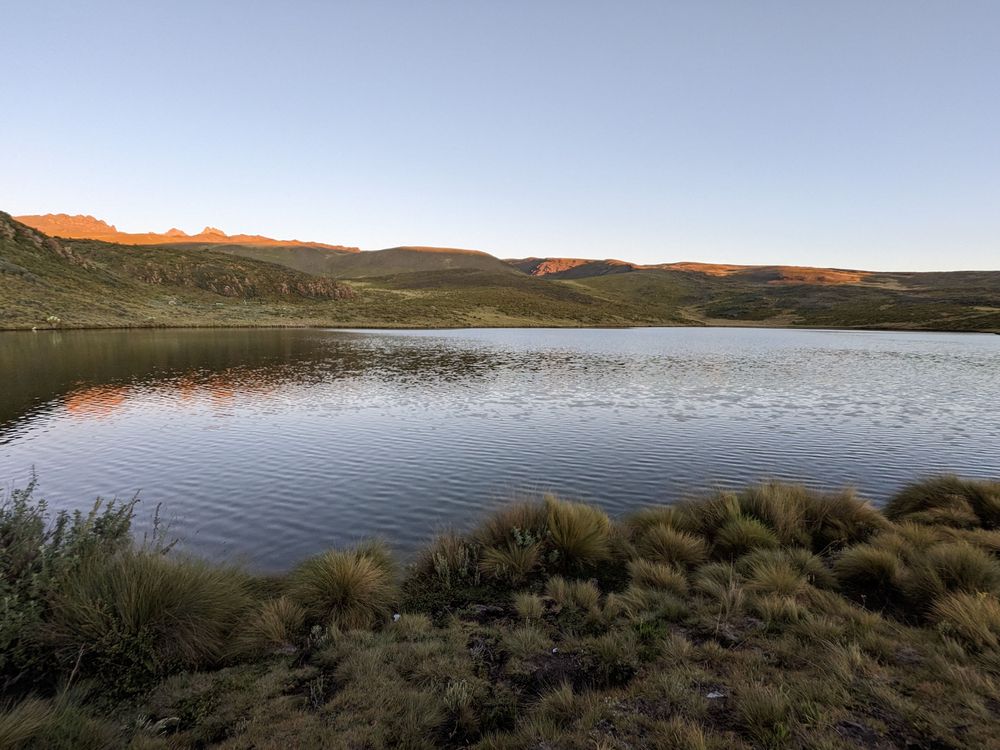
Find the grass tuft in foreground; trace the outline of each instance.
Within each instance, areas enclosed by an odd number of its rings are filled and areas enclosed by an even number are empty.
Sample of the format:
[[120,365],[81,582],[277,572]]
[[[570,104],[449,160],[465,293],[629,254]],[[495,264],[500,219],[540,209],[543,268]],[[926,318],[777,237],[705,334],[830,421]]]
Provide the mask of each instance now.
[[400,748],[720,748],[992,747],[1000,728],[1000,541],[996,524],[996,484],[941,477],[911,484],[891,500],[884,514],[850,492],[822,493],[774,482],[644,511],[615,522],[597,508],[550,497],[502,508],[468,533],[445,532],[401,571],[381,543],[316,555],[283,577],[263,579],[130,541],[131,505],[98,505],[89,515],[55,516],[26,488],[0,503],[1,674],[0,747],[50,748],[319,747]]

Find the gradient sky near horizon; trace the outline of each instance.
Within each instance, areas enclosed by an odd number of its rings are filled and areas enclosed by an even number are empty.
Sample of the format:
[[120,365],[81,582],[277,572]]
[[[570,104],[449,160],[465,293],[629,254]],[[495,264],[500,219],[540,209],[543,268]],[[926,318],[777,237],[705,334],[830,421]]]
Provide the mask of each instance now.
[[504,257],[539,255],[666,261],[769,263],[905,270],[1000,269],[1000,1],[898,0],[692,0],[685,2],[489,2],[482,0],[371,2],[34,2],[7,4],[0,20],[0,136],[4,145],[0,209],[15,214],[57,212],[93,214],[129,231],[199,230],[202,226],[375,248],[409,244],[473,247]]

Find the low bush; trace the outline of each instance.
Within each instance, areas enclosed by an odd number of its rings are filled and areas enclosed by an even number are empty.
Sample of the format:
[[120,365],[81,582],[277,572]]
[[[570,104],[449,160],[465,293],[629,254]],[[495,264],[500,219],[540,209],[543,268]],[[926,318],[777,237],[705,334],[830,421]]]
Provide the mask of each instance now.
[[35,497],[36,482],[33,478],[28,486],[0,496],[0,694],[14,689],[26,690],[52,678],[52,665],[45,645],[39,638],[51,616],[50,604],[57,591],[72,580],[83,563],[94,558],[117,554],[131,544],[131,527],[136,500],[124,504],[96,502],[88,513],[52,513],[44,500]]

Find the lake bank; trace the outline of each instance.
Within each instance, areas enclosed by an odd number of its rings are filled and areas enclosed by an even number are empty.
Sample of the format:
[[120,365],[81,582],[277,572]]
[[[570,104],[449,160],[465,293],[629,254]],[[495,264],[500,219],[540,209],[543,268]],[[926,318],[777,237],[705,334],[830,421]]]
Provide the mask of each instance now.
[[3,619],[5,698],[16,705],[0,714],[0,744],[19,747],[134,748],[329,746],[387,748],[660,747],[709,748],[904,746],[919,748],[989,746],[1000,723],[997,695],[1000,659],[1000,484],[943,477],[906,486],[881,512],[846,492],[818,493],[785,484],[759,485],[678,505],[653,507],[614,521],[596,507],[555,500],[507,506],[465,534],[444,534],[402,570],[381,545],[369,543],[316,555],[282,576],[262,578],[164,551],[163,536],[136,548],[129,540],[130,506],[72,522],[56,537],[43,531],[50,517],[27,492],[4,502],[0,523],[15,552],[2,561],[12,594]]

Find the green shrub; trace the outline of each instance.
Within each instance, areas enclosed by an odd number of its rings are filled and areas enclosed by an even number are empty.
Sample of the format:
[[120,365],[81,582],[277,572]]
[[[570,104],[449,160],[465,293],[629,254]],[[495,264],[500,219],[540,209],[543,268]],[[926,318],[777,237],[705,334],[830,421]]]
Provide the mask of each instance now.
[[611,524],[606,514],[597,508],[580,503],[572,503],[549,496],[545,501],[548,535],[552,547],[556,555],[555,564],[563,570],[578,571],[589,569],[611,558]]
[[383,560],[368,548],[360,550],[339,551],[332,550],[307,560],[292,572],[289,583],[289,596],[305,609],[312,621],[330,625],[343,629],[368,628],[387,617],[396,595],[391,574]]
[[16,688],[25,690],[45,679],[51,679],[52,664],[39,637],[50,615],[50,605],[57,589],[70,581],[84,561],[116,554],[131,544],[130,530],[136,501],[120,504],[97,501],[88,513],[51,513],[45,501],[34,497],[36,483],[34,478],[28,486],[0,496],[0,693]]
[[963,480],[952,474],[930,478],[908,485],[895,495],[882,510],[890,520],[909,520],[921,523],[961,527],[980,526],[987,529],[1000,528],[1000,481]]
[[74,576],[53,598],[50,624],[45,629],[47,640],[62,663],[69,667],[79,662],[81,667],[113,686],[128,690],[139,688],[150,679],[183,668],[196,668],[217,663],[227,650],[235,626],[243,620],[250,606],[249,581],[240,571],[186,558],[176,558],[142,550],[125,552],[108,558],[92,558],[83,562]]

